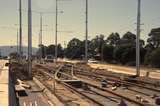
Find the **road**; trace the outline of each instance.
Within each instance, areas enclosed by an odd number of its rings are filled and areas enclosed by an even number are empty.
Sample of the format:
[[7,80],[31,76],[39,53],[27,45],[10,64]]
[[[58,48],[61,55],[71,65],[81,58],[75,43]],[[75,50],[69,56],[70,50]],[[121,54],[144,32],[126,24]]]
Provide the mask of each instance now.
[[[116,65],[106,64],[100,64],[88,63],[89,66],[93,68],[106,69],[109,71],[116,72],[117,73],[121,73],[135,75],[136,73],[136,68],[134,67],[129,67]],[[150,78],[153,78],[160,79],[160,70],[145,68],[141,68],[140,73],[141,76],[146,76],[147,72],[150,72],[149,75]]]
[[[127,74],[134,75],[136,74],[136,67],[123,66],[110,64],[105,63],[107,64],[98,63],[94,64],[96,63],[88,63],[89,66],[96,69],[98,68],[101,69],[105,69],[112,72]],[[150,78],[160,79],[160,69],[156,69],[150,68],[141,67],[140,74],[142,76],[146,76],[147,72],[150,72],[149,75]],[[74,60],[70,60],[67,59],[63,60],[58,60],[60,61],[74,63],[80,62],[82,61]]]

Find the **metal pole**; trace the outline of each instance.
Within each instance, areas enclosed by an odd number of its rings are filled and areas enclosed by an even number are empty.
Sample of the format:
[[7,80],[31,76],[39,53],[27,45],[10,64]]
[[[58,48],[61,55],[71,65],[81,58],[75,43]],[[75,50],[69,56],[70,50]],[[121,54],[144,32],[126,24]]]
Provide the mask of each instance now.
[[42,13],[40,13],[40,44],[42,44],[42,39],[43,31],[42,33],[43,29],[43,25],[42,18]]
[[142,31],[140,31],[141,17],[141,0],[138,0],[138,4],[137,15],[137,31],[136,44],[136,66],[137,76],[140,76],[140,46],[139,43],[140,45],[139,41],[140,37],[140,32]]
[[103,51],[104,53],[103,48],[104,50],[104,44],[102,42],[101,49],[101,62],[105,61],[104,60],[103,58],[104,56]]
[[19,39],[19,34],[18,33],[19,33],[17,29],[17,53],[19,52],[19,40],[18,37]]
[[40,42],[39,40],[40,52],[40,62],[42,58],[42,38],[43,32],[42,31],[43,29],[42,24],[43,26],[42,19],[42,13],[40,13],[40,34],[39,38]]
[[55,22],[56,20],[55,29],[55,61],[57,61],[58,52],[57,41],[57,30],[58,16],[58,0],[56,0],[56,15],[55,20],[56,18]]
[[20,59],[22,56],[22,4],[21,0],[19,0],[19,51]]
[[85,44],[85,60],[87,64],[88,61],[88,0],[86,0],[86,31]]
[[28,69],[29,79],[32,79],[32,18],[31,5],[31,0],[28,0]]

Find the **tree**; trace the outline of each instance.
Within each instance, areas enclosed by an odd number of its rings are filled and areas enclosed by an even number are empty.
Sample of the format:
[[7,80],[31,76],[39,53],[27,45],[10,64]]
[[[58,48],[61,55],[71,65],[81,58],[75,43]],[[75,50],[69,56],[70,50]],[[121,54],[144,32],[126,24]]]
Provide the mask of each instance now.
[[[55,45],[49,45],[48,47],[43,45],[39,45],[40,49],[37,51],[37,55],[40,56],[42,51],[42,58],[45,58],[47,56],[45,55],[50,55],[55,56]],[[58,57],[63,57],[64,53],[62,52],[64,52],[62,47],[61,44],[56,45],[58,46]]]
[[58,57],[64,57],[64,51],[61,45],[62,44],[58,44]]
[[149,38],[147,40],[148,43],[151,44],[156,48],[160,47],[160,28],[155,28],[154,30],[153,28],[149,34]]
[[114,50],[114,46],[107,44],[105,44],[103,48],[103,56],[104,60],[108,62],[112,62],[114,58],[113,59]]
[[114,46],[116,46],[118,43],[120,39],[120,35],[117,33],[113,33],[111,34],[110,34],[106,41],[107,41],[108,44]]
[[46,54],[48,55],[52,55],[55,56],[55,45],[49,45],[46,50]]
[[152,67],[156,67],[160,68],[160,48],[157,48],[153,51],[152,51],[149,57],[147,57],[149,61],[149,63]]
[[[128,32],[123,35],[123,36],[118,42],[117,46],[115,48],[114,52],[114,56],[115,60],[119,62],[119,63],[131,65],[135,65],[136,53],[136,35],[130,32]],[[143,48],[144,42],[143,40],[140,40],[140,48],[141,62],[143,62],[144,58],[143,54],[145,53]]]
[[46,54],[46,49],[48,48],[44,45],[39,45],[39,50],[37,52],[37,56],[40,56],[38,57],[42,56],[42,58],[45,58]]
[[18,59],[19,58],[19,54],[16,52],[11,53],[9,55],[11,60],[12,59]]
[[154,47],[151,43],[149,43],[144,47],[146,48],[144,48],[146,52],[144,58],[144,63],[145,65],[149,65],[151,60],[150,59],[150,55],[152,51],[154,51],[155,48]]
[[83,54],[84,56],[84,47],[81,45],[83,45],[82,41],[78,40],[80,39],[74,38],[68,43],[66,50],[66,55],[67,57],[72,59],[77,58],[81,58],[82,56]]
[[98,35],[90,41],[90,46],[89,44],[90,50],[93,56],[99,55],[99,57],[100,55],[102,59],[103,57],[103,47],[105,43],[104,36],[105,35],[100,34],[102,35]]

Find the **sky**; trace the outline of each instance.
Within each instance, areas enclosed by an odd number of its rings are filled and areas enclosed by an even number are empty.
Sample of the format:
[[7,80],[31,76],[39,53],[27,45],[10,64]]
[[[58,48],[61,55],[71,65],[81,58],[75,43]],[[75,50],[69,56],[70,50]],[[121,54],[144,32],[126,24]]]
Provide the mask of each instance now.
[[[88,0],[89,2],[89,40],[99,34],[104,34],[106,37],[113,32],[118,32],[121,36],[128,31],[136,33],[136,29],[137,7],[137,0]],[[64,12],[58,14],[58,43],[61,43],[63,45],[73,38],[75,37],[81,39],[81,40],[85,39],[85,0],[62,0],[58,1],[58,10]],[[0,35],[1,37],[0,42],[0,46],[9,45],[17,45],[17,33],[19,20],[18,13],[18,4],[19,0],[0,0]],[[32,0],[32,10],[40,12],[47,12],[43,16],[43,44],[46,45],[54,44],[55,39],[55,0]],[[152,28],[160,27],[160,12],[159,14],[160,6],[160,0],[142,0],[142,9],[141,7],[142,15],[141,20],[143,25],[141,26],[142,30],[141,34],[141,38],[145,40],[148,38],[148,34]],[[32,37],[33,47],[37,47],[38,43],[38,38],[40,27],[40,15],[33,12],[33,35]],[[23,16],[23,45],[27,46],[27,11],[26,13],[27,7],[27,0],[22,0]]]

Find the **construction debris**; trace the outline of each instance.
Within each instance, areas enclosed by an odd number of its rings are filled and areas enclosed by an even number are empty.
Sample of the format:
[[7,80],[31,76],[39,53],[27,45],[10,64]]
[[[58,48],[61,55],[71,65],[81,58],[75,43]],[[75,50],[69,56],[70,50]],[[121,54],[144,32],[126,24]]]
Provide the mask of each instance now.
[[119,102],[118,106],[127,106],[127,105],[123,99],[121,99],[120,104]]
[[31,89],[31,86],[27,84],[19,79],[17,79],[18,84],[23,87],[27,89]]
[[155,101],[156,106],[157,105],[160,105],[160,97],[157,97]]

